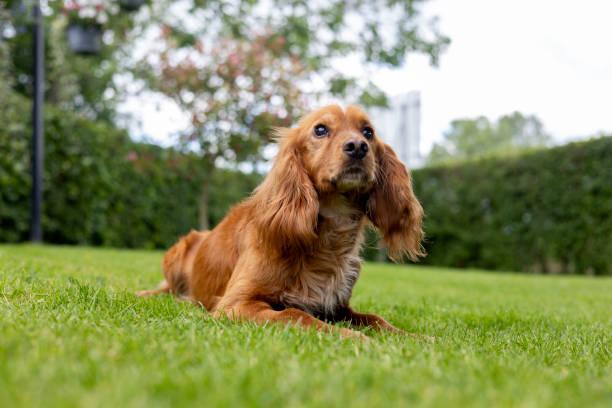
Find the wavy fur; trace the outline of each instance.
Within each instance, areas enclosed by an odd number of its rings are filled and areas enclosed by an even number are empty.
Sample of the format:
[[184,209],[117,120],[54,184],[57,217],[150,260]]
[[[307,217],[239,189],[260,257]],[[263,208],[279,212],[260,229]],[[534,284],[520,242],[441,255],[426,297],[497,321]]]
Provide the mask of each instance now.
[[[158,290],[141,292],[142,295],[170,292],[202,305],[214,314],[260,322],[279,322],[299,325],[329,332],[336,329],[329,323],[342,320],[357,326],[368,326],[379,329],[401,332],[379,316],[354,312],[349,304],[353,288],[359,276],[361,263],[359,255],[364,230],[369,221],[379,229],[394,260],[406,255],[413,260],[424,254],[420,244],[423,234],[421,227],[423,211],[413,192],[409,172],[392,151],[377,135],[368,140],[363,130],[372,126],[366,114],[353,105],[344,110],[334,104],[307,115],[295,128],[278,130],[279,152],[271,171],[252,196],[233,208],[213,231],[193,232],[184,237],[167,252],[163,264],[165,281]],[[367,152],[358,159],[346,152],[355,146]],[[345,336],[363,337],[360,333],[343,327],[339,332]],[[316,126],[326,126],[327,134],[319,135],[314,132]]]

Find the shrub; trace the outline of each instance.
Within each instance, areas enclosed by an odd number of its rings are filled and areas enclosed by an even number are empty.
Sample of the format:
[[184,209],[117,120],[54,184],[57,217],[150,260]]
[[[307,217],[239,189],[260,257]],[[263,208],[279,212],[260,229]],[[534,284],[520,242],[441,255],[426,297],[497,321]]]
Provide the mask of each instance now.
[[427,168],[413,172],[415,190],[426,211],[425,230],[428,237],[426,244],[429,255],[424,261],[429,264],[493,269],[556,273],[612,274],[612,137],[603,137],[598,139],[535,152],[510,159],[489,160],[448,167]]
[[[416,192],[426,211],[425,230],[428,237],[425,246],[429,253],[424,263],[447,266],[556,273],[612,274],[612,137],[604,138],[531,153],[509,159],[493,159],[453,166],[422,169],[413,173]],[[207,177],[195,156],[160,147],[131,141],[125,132],[105,123],[93,122],[81,116],[47,107],[45,111],[45,152],[43,226],[45,241],[50,243],[104,245],[126,247],[166,248],[181,235],[196,227],[198,198],[202,181]],[[17,242],[28,240],[30,212],[30,108],[27,100],[9,93],[0,106],[0,241]],[[246,196],[259,182],[260,176],[219,169],[210,182],[212,187],[210,207],[211,225],[219,222],[232,204]],[[376,244],[376,233],[369,231],[363,254],[370,259],[380,259]]]
[[[94,122],[77,115],[47,107],[45,111],[45,161],[43,181],[43,221],[44,240],[51,243],[107,245],[111,246],[157,248],[169,246],[182,234],[197,226],[197,201],[202,180],[207,176],[200,168],[198,157],[173,150],[131,141],[125,132],[103,123]],[[29,103],[19,96],[10,95],[8,100],[0,105],[0,148],[3,153],[0,157],[0,241],[9,242],[26,241],[29,235],[30,205],[30,148]],[[211,182],[215,199],[211,204],[211,222],[217,222],[231,204],[245,196],[258,183],[258,176],[251,176],[229,171],[218,171]]]

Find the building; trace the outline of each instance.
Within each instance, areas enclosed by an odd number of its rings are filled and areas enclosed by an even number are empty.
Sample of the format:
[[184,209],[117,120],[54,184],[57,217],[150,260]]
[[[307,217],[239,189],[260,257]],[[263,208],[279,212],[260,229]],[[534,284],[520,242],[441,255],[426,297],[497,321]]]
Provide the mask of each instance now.
[[389,104],[388,108],[371,108],[368,112],[372,118],[378,135],[394,149],[401,161],[410,168],[417,168],[423,166],[424,160],[420,152],[420,127],[421,109],[420,94],[417,90],[407,93],[389,98]]

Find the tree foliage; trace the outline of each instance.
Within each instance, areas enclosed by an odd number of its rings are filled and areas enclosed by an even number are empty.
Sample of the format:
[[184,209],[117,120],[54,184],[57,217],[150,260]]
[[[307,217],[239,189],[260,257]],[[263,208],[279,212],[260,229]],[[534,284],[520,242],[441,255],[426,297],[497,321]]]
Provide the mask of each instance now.
[[[154,3],[151,30],[156,33],[156,41],[150,43],[144,59],[136,65],[141,78],[145,79],[148,87],[170,97],[191,119],[189,128],[179,133],[179,143],[185,148],[199,152],[203,159],[203,164],[211,174],[218,165],[261,161],[263,149],[270,140],[271,127],[289,125],[322,95],[334,95],[365,104],[385,104],[385,95],[369,81],[350,76],[342,66],[352,60],[365,67],[376,65],[400,66],[410,52],[427,53],[434,65],[448,41],[436,28],[435,21],[425,22],[419,15],[420,1],[390,1],[348,2],[337,0],[327,2],[238,0],[223,1],[181,0]],[[202,187],[200,224],[202,228],[208,227],[207,202],[209,194],[206,182]]]
[[[386,104],[385,95],[362,74],[375,66],[400,66],[410,52],[426,53],[434,65],[450,40],[438,31],[435,19],[426,20],[419,14],[423,0],[393,0],[312,2],[300,0],[154,0],[137,14],[120,13],[115,0],[60,0],[50,2],[45,9],[46,101],[61,110],[81,113],[92,119],[113,123],[117,117],[116,106],[135,76],[141,80],[142,90],[158,92],[172,99],[191,119],[188,127],[179,133],[176,146],[183,151],[200,154],[201,165],[209,177],[203,179],[200,197],[200,227],[207,228],[210,222],[210,182],[217,167],[234,167],[245,163],[261,163],[265,146],[271,141],[271,127],[291,124],[311,104],[323,96],[340,96],[347,102],[360,102],[364,104]],[[5,69],[13,90],[24,96],[31,95],[31,0],[7,0],[9,18],[1,33],[11,60]],[[101,55],[84,57],[69,52],[65,38],[66,27],[79,21],[104,25],[104,44]],[[361,74],[350,74],[346,67],[351,64],[363,67]],[[93,7],[93,16],[73,11],[83,6]]]
[[550,144],[552,138],[544,129],[542,122],[534,115],[525,115],[519,112],[514,113],[500,117],[495,123],[482,116],[475,119],[463,119],[452,121],[450,129],[444,136],[444,141],[435,144],[428,158],[428,164],[432,165],[476,159],[493,156],[511,155],[526,149],[544,147]]

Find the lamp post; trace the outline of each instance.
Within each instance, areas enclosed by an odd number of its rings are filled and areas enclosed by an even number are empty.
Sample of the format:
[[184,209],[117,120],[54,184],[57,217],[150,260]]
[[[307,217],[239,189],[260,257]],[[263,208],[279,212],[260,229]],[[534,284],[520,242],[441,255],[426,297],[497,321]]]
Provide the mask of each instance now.
[[[31,154],[32,172],[31,213],[31,241],[37,243],[42,242],[43,238],[41,219],[43,200],[42,192],[43,186],[44,151],[44,123],[43,119],[44,99],[44,21],[41,10],[41,0],[34,0],[33,9],[33,26],[32,30],[33,44],[33,61],[32,68],[33,90],[32,125],[32,150]],[[120,4],[123,10],[130,11],[135,11],[145,4],[147,0],[120,0]],[[88,45],[87,52],[81,50],[81,54],[96,54],[99,50],[99,44],[90,41],[84,45]],[[68,40],[72,47],[74,42],[69,36]],[[82,39],[77,45],[84,47]],[[80,53],[77,48],[75,52]]]
[[40,4],[40,0],[36,0],[33,9],[33,70],[32,74],[33,80],[32,134],[32,183],[31,206],[31,238],[32,242],[42,242],[42,228],[41,224],[43,168],[44,164],[43,106],[44,102],[44,27]]

